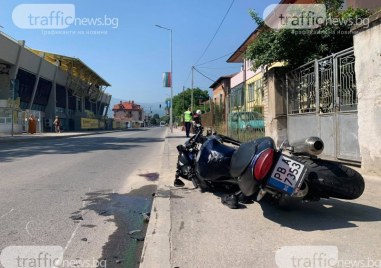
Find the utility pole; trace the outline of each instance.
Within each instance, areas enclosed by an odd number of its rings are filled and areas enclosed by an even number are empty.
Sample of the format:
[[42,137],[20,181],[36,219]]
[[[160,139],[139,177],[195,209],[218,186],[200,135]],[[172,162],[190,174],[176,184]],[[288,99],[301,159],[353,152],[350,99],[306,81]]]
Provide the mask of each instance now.
[[185,86],[183,86],[183,112],[185,112],[185,96],[184,89],[185,91]]
[[15,96],[15,80],[12,79],[11,81],[12,93],[12,100],[11,105],[12,103],[11,112],[11,122],[12,120],[11,129],[11,135],[13,138],[14,134],[14,112]]
[[191,110],[193,113],[193,104],[194,106],[193,97],[194,79],[194,66],[192,66],[192,78],[191,93]]
[[170,32],[170,84],[171,94],[169,111],[170,115],[170,128],[172,134],[173,132],[173,67],[172,48],[172,29],[164,27],[159,25],[155,25],[155,26],[166,30]]

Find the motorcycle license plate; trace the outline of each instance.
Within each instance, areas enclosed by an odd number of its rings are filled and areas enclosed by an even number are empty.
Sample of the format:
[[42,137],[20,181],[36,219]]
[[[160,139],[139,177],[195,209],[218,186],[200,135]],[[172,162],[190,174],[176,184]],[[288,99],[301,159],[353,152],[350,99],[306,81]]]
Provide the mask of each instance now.
[[288,194],[293,195],[296,189],[299,188],[303,181],[305,172],[305,168],[303,164],[282,154],[279,159],[267,183],[267,185],[273,188]]

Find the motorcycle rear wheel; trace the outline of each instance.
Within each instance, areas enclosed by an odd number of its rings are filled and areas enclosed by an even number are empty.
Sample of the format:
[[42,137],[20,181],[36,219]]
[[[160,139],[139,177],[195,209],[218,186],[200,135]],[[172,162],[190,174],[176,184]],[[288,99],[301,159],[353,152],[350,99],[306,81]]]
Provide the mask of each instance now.
[[364,178],[358,172],[351,168],[338,163],[331,162],[326,160],[318,159],[312,159],[307,157],[295,156],[290,157],[304,164],[307,168],[306,177],[306,181],[311,189],[306,198],[314,198],[318,197],[327,198],[331,197],[335,198],[351,200],[355,199],[361,196],[365,188]]

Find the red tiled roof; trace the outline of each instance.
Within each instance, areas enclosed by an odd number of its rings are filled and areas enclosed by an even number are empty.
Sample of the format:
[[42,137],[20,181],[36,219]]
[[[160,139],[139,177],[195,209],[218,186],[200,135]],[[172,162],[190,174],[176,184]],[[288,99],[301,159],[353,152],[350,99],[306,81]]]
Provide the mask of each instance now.
[[120,110],[133,111],[138,111],[143,109],[137,104],[132,101],[128,101],[130,102],[122,102],[118,104],[114,105],[113,109],[111,110],[116,111]]

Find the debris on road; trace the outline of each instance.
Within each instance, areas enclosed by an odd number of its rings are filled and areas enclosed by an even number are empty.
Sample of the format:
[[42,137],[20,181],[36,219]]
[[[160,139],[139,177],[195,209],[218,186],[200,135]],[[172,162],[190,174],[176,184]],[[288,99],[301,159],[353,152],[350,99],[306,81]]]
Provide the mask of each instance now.
[[133,230],[128,233],[131,235],[142,231],[140,230]]
[[142,213],[144,221],[148,223],[150,219],[150,213],[149,212],[147,213]]

